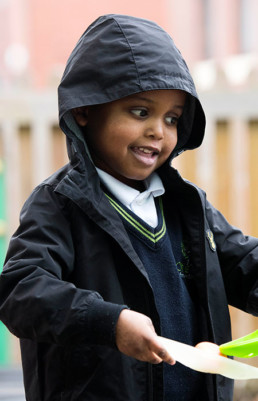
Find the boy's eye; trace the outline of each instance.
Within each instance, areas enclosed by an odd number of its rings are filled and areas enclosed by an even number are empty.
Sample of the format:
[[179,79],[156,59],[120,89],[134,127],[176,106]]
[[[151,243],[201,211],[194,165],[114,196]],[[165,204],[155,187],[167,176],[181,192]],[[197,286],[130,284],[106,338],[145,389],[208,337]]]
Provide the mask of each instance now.
[[178,124],[178,120],[180,120],[176,117],[174,116],[169,116],[165,118],[166,123],[170,125],[176,125]]
[[146,117],[147,115],[148,114],[146,109],[131,109],[131,112],[135,115],[139,117]]

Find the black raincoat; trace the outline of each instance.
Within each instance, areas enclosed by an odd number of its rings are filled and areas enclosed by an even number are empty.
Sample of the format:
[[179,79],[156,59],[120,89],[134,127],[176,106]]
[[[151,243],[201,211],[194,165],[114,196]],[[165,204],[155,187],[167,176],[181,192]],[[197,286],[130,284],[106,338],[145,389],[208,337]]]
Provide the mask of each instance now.
[[[153,365],[135,360],[120,353],[115,346],[115,327],[120,312],[125,306],[150,316],[158,333],[160,332],[159,319],[147,273],[132,246],[122,222],[102,191],[97,173],[90,159],[82,133],[73,119],[70,110],[75,107],[109,102],[137,92],[158,89],[180,89],[186,91],[189,95],[178,129],[178,143],[171,159],[184,150],[198,147],[203,139],[205,118],[186,64],[170,38],[160,27],[150,21],[126,16],[110,15],[101,17],[92,24],[81,37],[69,59],[59,89],[60,125],[67,137],[70,162],[34,190],[22,209],[20,225],[12,237],[0,283],[0,318],[14,335],[20,338],[27,401],[162,401],[162,364]],[[238,230],[229,225],[222,215],[207,202],[205,195],[199,188],[181,178],[177,171],[171,167],[170,160],[158,170],[166,189],[166,202],[176,202],[191,240],[191,250],[195,282],[202,313],[203,338],[219,344],[230,340],[230,326],[228,303],[257,316],[258,239],[245,236]],[[204,396],[197,399],[230,401],[232,397],[232,382],[222,376],[206,375],[207,383]]]

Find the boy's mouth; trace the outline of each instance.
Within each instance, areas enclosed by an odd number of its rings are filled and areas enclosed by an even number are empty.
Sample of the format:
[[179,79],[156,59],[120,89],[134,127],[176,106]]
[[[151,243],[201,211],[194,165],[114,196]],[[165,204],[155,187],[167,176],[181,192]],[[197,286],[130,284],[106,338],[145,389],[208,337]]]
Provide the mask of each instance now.
[[136,157],[137,159],[145,164],[151,165],[157,158],[160,152],[157,148],[147,147],[132,147],[131,149]]

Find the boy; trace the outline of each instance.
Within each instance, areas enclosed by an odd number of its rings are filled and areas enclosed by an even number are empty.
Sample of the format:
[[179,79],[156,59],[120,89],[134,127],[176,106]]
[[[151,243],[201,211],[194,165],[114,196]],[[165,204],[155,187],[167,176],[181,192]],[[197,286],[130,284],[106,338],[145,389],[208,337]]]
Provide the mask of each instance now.
[[194,185],[183,180],[171,166],[172,159],[184,150],[199,147],[204,136],[205,118],[186,64],[169,36],[153,22],[128,16],[108,15],[97,19],[81,37],[69,59],[59,89],[60,125],[67,137],[70,163],[36,188],[23,207],[20,226],[12,238],[0,282],[0,317],[10,330],[20,338],[27,401],[84,400],[137,401],[156,400],[232,400],[232,382],[224,377],[200,374],[174,361],[159,343],[157,334],[193,345],[204,340],[219,344],[230,340],[229,303],[257,316],[257,279],[258,241],[231,227],[219,213],[206,201],[204,193]]

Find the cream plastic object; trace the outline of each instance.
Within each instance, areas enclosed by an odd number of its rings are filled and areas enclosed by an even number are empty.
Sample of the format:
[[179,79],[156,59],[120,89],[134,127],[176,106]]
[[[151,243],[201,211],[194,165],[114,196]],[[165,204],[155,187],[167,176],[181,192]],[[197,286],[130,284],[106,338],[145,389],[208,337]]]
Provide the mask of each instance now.
[[175,341],[162,337],[158,337],[162,345],[175,360],[194,370],[206,373],[219,374],[232,379],[239,380],[258,379],[258,368],[236,361],[207,350],[197,348]]

